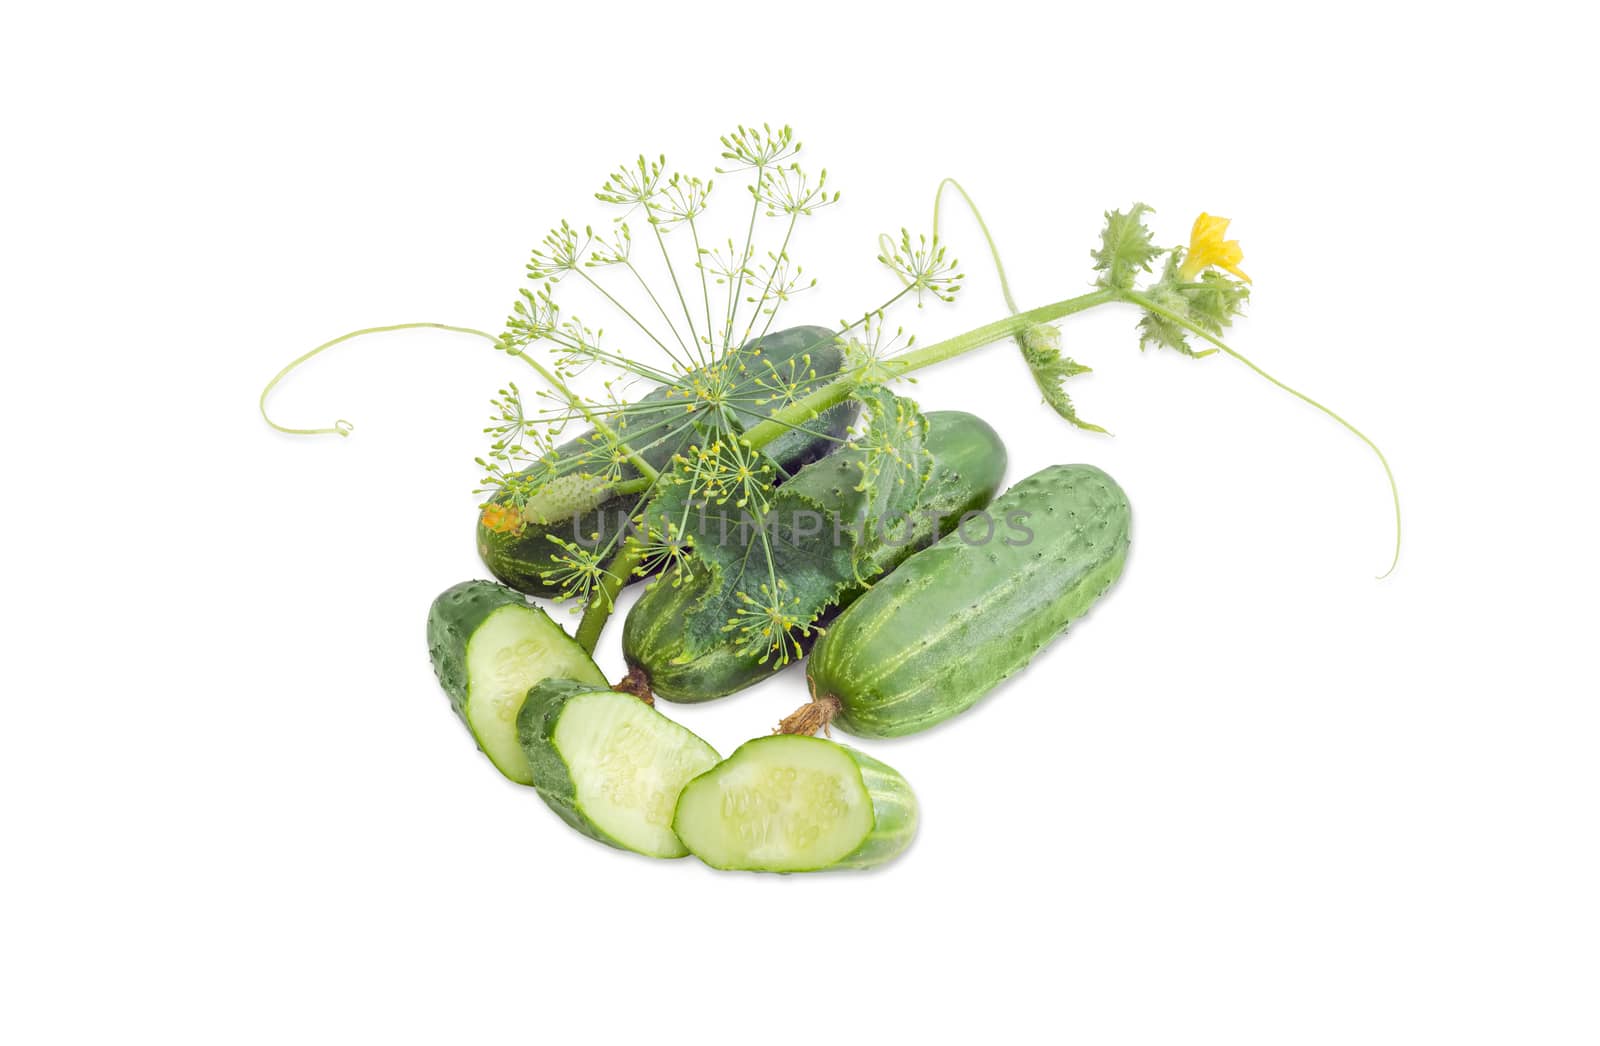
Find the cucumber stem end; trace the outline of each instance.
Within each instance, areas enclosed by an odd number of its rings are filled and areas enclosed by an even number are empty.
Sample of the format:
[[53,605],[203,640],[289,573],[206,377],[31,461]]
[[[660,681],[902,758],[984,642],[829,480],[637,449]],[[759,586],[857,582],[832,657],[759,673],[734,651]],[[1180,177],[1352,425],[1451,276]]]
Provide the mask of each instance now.
[[653,707],[655,703],[653,693],[650,686],[648,675],[642,667],[635,665],[630,665],[627,675],[612,687],[614,691],[631,694],[648,705]]
[[842,703],[836,695],[829,694],[814,698],[781,721],[773,733],[784,734],[800,734],[813,736],[820,730],[827,736],[831,736],[829,725],[831,721],[842,709]]

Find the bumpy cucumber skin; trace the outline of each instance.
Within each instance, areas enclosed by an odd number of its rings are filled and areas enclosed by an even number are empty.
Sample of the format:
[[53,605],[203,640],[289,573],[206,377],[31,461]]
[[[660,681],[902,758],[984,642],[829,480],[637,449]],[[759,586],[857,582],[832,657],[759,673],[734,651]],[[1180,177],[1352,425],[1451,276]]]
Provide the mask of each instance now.
[[[908,848],[916,834],[919,818],[918,803],[909,782],[897,771],[882,762],[855,749],[826,739],[793,735],[775,735],[755,739],[740,746],[722,764],[707,771],[701,777],[716,773],[722,765],[736,761],[754,747],[772,743],[811,743],[832,746],[847,755],[855,765],[872,805],[874,824],[860,844],[848,854],[828,864],[808,868],[786,869],[777,874],[867,869],[887,862]],[[702,861],[719,870],[746,871],[771,871],[737,866],[715,864],[696,854]],[[675,814],[673,830],[678,831],[678,818]]]
[[[709,578],[691,573],[678,584],[652,582],[624,620],[623,651],[630,669],[642,670],[655,696],[678,703],[703,702],[731,694],[769,678],[774,670],[757,655],[740,651],[734,639],[691,655],[684,650],[681,623],[686,612],[705,597]],[[891,534],[902,543],[879,542],[861,573],[869,583],[932,542],[934,531],[928,513],[937,518],[939,534],[951,531],[964,512],[979,510],[989,503],[1001,484],[1006,464],[1006,447],[996,431],[980,418],[962,411],[929,412],[927,446],[933,458],[933,468],[919,501],[909,540],[897,526]],[[847,449],[805,468],[789,481],[790,488],[801,488],[823,506],[860,481],[859,455]],[[858,583],[842,591],[839,606],[847,606],[867,589]],[[813,641],[814,635],[801,641],[803,647]]]
[[[551,679],[543,681],[531,688],[518,715],[518,739],[533,771],[533,786],[545,802],[569,825],[580,833],[612,847],[630,852],[640,852],[612,837],[587,817],[579,805],[576,786],[568,766],[555,744],[554,737],[564,706],[572,698],[606,689],[590,683]],[[680,843],[680,852],[672,855],[645,855],[671,859],[689,855]]]
[[[551,555],[558,550],[547,534],[572,542],[576,533],[586,541],[593,532],[615,533],[619,516],[631,509],[637,496],[605,497],[606,483],[598,479],[578,484],[582,488],[568,493],[569,500],[549,523],[530,522],[516,534],[496,532],[478,522],[477,545],[482,560],[494,576],[514,588],[532,595],[549,598],[560,595],[559,589],[546,583],[540,575],[551,568]],[[762,451],[791,472],[828,454],[854,423],[859,407],[850,400],[828,410],[804,427],[810,432],[793,430],[772,441]],[[782,369],[788,361],[809,354],[817,379],[808,389],[824,383],[841,369],[845,358],[830,329],[805,325],[769,334],[760,339],[761,357]],[[687,440],[660,441],[680,419],[674,417],[629,433],[630,441],[654,468],[662,468]],[[738,397],[744,408],[760,415],[769,408],[753,402],[770,396],[770,389],[755,387]],[[555,448],[556,456],[575,452],[588,432]],[[643,397],[643,402],[658,401],[666,396],[667,388],[659,388]],[[624,473],[630,479],[636,472],[629,466]],[[748,351],[756,343],[754,338],[742,351]]]
[[494,582],[475,580],[457,584],[439,595],[430,607],[427,625],[428,648],[435,672],[457,715],[465,724],[468,689],[466,654],[468,641],[491,613],[507,605],[517,605],[541,613],[537,608],[531,606],[519,592]]
[[[841,706],[832,723],[858,736],[894,737],[927,729],[967,709],[1030,660],[1095,602],[1121,573],[1129,544],[1131,514],[1126,495],[1110,476],[1090,465],[1064,465],[1048,467],[1013,486],[988,507],[998,532],[987,545],[966,544],[958,533],[915,555],[838,617],[815,647],[806,668],[814,695],[838,697]],[[1003,545],[1008,513],[1027,512],[1033,542],[1014,546]]]

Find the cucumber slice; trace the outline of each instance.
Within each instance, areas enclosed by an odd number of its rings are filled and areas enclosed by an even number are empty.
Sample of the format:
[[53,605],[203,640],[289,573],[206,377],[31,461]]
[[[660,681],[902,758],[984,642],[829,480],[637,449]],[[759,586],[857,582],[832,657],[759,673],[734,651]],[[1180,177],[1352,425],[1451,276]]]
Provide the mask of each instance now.
[[428,628],[430,653],[436,673],[455,708],[488,758],[508,778],[520,784],[533,784],[533,774],[517,738],[517,717],[528,689],[546,678],[574,679],[589,685],[606,685],[606,679],[589,655],[542,610],[527,603],[521,594],[505,586],[485,581],[471,581],[453,587],[437,597],[430,610]]
[[579,831],[609,845],[659,858],[677,858],[688,853],[673,831],[672,820],[679,793],[686,783],[718,763],[720,756],[709,744],[632,695],[565,680],[548,680],[530,690],[518,718],[518,734],[539,793],[560,816]]
[[865,754],[822,738],[794,735],[775,735],[746,742],[721,764],[691,781],[680,794],[673,826],[683,844],[704,862],[718,869],[793,872],[869,867],[889,860],[909,846],[917,826],[917,803],[909,785],[898,772]]

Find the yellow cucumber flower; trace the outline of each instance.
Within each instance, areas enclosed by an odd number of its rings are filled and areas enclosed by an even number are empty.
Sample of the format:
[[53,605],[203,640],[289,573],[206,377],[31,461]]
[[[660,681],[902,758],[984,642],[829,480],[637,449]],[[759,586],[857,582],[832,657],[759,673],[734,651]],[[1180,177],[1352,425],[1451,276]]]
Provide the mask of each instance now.
[[1249,277],[1237,267],[1244,255],[1237,240],[1223,240],[1231,220],[1201,213],[1194,223],[1189,249],[1180,268],[1180,277],[1186,281],[1192,281],[1207,268],[1214,265],[1246,283],[1251,282]]
[[495,503],[490,503],[482,508],[481,522],[485,529],[495,533],[512,534],[522,530],[524,521],[521,513],[511,506]]

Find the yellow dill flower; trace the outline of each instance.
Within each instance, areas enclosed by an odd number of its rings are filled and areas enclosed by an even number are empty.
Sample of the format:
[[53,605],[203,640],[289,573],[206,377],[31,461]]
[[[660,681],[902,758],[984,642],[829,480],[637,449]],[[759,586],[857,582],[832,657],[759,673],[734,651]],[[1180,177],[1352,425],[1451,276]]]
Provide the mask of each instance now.
[[1180,275],[1184,281],[1192,281],[1204,270],[1213,265],[1246,282],[1251,282],[1249,277],[1237,267],[1244,255],[1237,240],[1223,240],[1231,220],[1201,213],[1194,223],[1189,249],[1180,268]]

